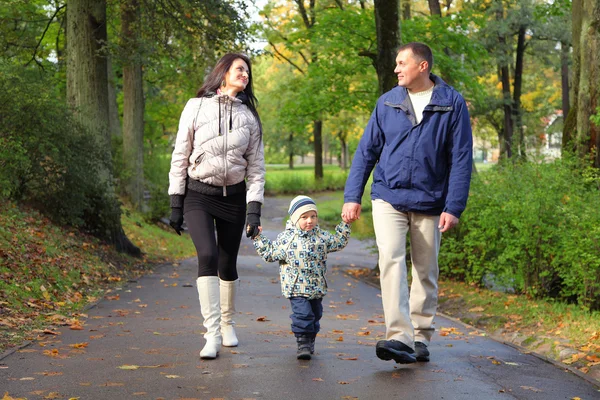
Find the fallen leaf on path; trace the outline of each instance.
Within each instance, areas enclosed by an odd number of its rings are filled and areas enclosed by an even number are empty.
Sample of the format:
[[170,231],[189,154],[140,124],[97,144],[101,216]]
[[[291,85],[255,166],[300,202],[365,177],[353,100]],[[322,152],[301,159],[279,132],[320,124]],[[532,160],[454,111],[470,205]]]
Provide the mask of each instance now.
[[140,368],[138,365],[122,365],[117,367],[117,368],[123,370],[136,370]]
[[358,319],[357,315],[347,314],[338,314],[337,313],[336,318],[344,320],[349,320],[347,319],[354,320],[358,320]]
[[258,317],[256,320],[260,322],[262,322],[271,321],[265,316],[260,316],[262,317]]
[[68,346],[79,349],[80,348],[84,348],[88,347],[88,343],[87,342],[84,342],[80,343],[71,344]]
[[315,381],[322,382],[325,381],[321,378],[313,378],[312,380]]
[[5,392],[5,393],[2,399],[0,400],[28,400],[25,398],[16,398],[12,397],[7,393],[9,392]]
[[176,375],[165,375],[165,377],[169,379],[173,379],[180,378],[180,376]]
[[520,386],[521,388],[525,390],[529,390],[538,393],[536,392],[541,392],[543,391],[534,387],[526,386]]

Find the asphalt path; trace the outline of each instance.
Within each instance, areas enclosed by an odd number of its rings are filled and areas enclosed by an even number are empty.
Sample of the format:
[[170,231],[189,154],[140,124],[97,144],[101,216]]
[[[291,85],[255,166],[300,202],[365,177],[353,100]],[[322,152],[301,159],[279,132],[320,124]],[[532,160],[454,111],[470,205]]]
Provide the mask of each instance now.
[[[239,260],[239,284],[236,321],[240,345],[235,348],[222,348],[217,360],[200,360],[198,354],[204,342],[202,322],[195,285],[196,259],[158,266],[153,273],[112,293],[86,312],[81,328],[59,327],[52,333],[42,335],[19,349],[0,355],[0,397],[20,399],[288,399],[292,400],[375,399],[600,399],[600,390],[592,382],[544,360],[488,338],[480,331],[443,316],[436,317],[436,334],[430,346],[431,362],[401,365],[375,357],[375,343],[384,336],[380,290],[345,273],[350,268],[375,265],[375,258],[369,251],[370,244],[353,239],[344,251],[330,255],[328,281],[331,290],[324,300],[324,314],[313,360],[297,361],[295,340],[290,330],[289,301],[281,296],[277,263],[265,263],[256,255],[249,240],[244,239]],[[281,210],[292,197],[272,201],[263,212],[264,233],[273,239],[282,225]]]

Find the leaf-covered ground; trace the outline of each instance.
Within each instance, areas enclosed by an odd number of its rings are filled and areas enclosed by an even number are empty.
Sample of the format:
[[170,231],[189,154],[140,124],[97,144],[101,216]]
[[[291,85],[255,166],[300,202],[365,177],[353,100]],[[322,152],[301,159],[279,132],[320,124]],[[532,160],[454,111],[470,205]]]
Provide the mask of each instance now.
[[177,259],[191,256],[193,251],[189,242],[180,239],[158,227],[145,223],[141,218],[126,212],[122,219],[125,231],[130,239],[143,250],[142,258],[133,258],[117,252],[110,246],[102,243],[92,236],[71,228],[58,227],[34,210],[17,207],[14,203],[1,202],[0,210],[0,353],[34,337],[51,325],[68,325],[75,330],[79,323],[78,318],[88,305],[92,304],[119,285],[149,271],[152,265],[171,259]]

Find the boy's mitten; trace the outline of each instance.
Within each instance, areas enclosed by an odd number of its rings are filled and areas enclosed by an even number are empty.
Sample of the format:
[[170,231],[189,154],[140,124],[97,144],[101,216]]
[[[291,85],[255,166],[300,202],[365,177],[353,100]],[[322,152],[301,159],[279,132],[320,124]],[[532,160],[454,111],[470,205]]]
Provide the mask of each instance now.
[[247,217],[246,236],[250,238],[256,237],[259,233],[260,220],[261,212],[261,208],[262,204],[260,202],[252,201],[248,203],[247,210]]

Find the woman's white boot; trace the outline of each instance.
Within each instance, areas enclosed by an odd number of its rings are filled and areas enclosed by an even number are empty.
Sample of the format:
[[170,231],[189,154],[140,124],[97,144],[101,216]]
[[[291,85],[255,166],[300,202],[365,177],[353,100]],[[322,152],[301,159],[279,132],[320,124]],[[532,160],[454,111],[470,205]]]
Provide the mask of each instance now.
[[229,281],[220,280],[220,296],[221,318],[222,345],[228,347],[236,347],[238,344],[238,339],[234,327],[235,323],[233,320],[236,310],[235,309],[235,299],[238,281],[239,280]]
[[200,358],[205,359],[215,359],[219,352],[222,340],[220,328],[221,313],[220,304],[220,295],[219,278],[215,276],[206,276],[197,278],[197,286],[202,315],[204,320],[203,324],[206,329],[204,336],[206,343],[200,353]]

